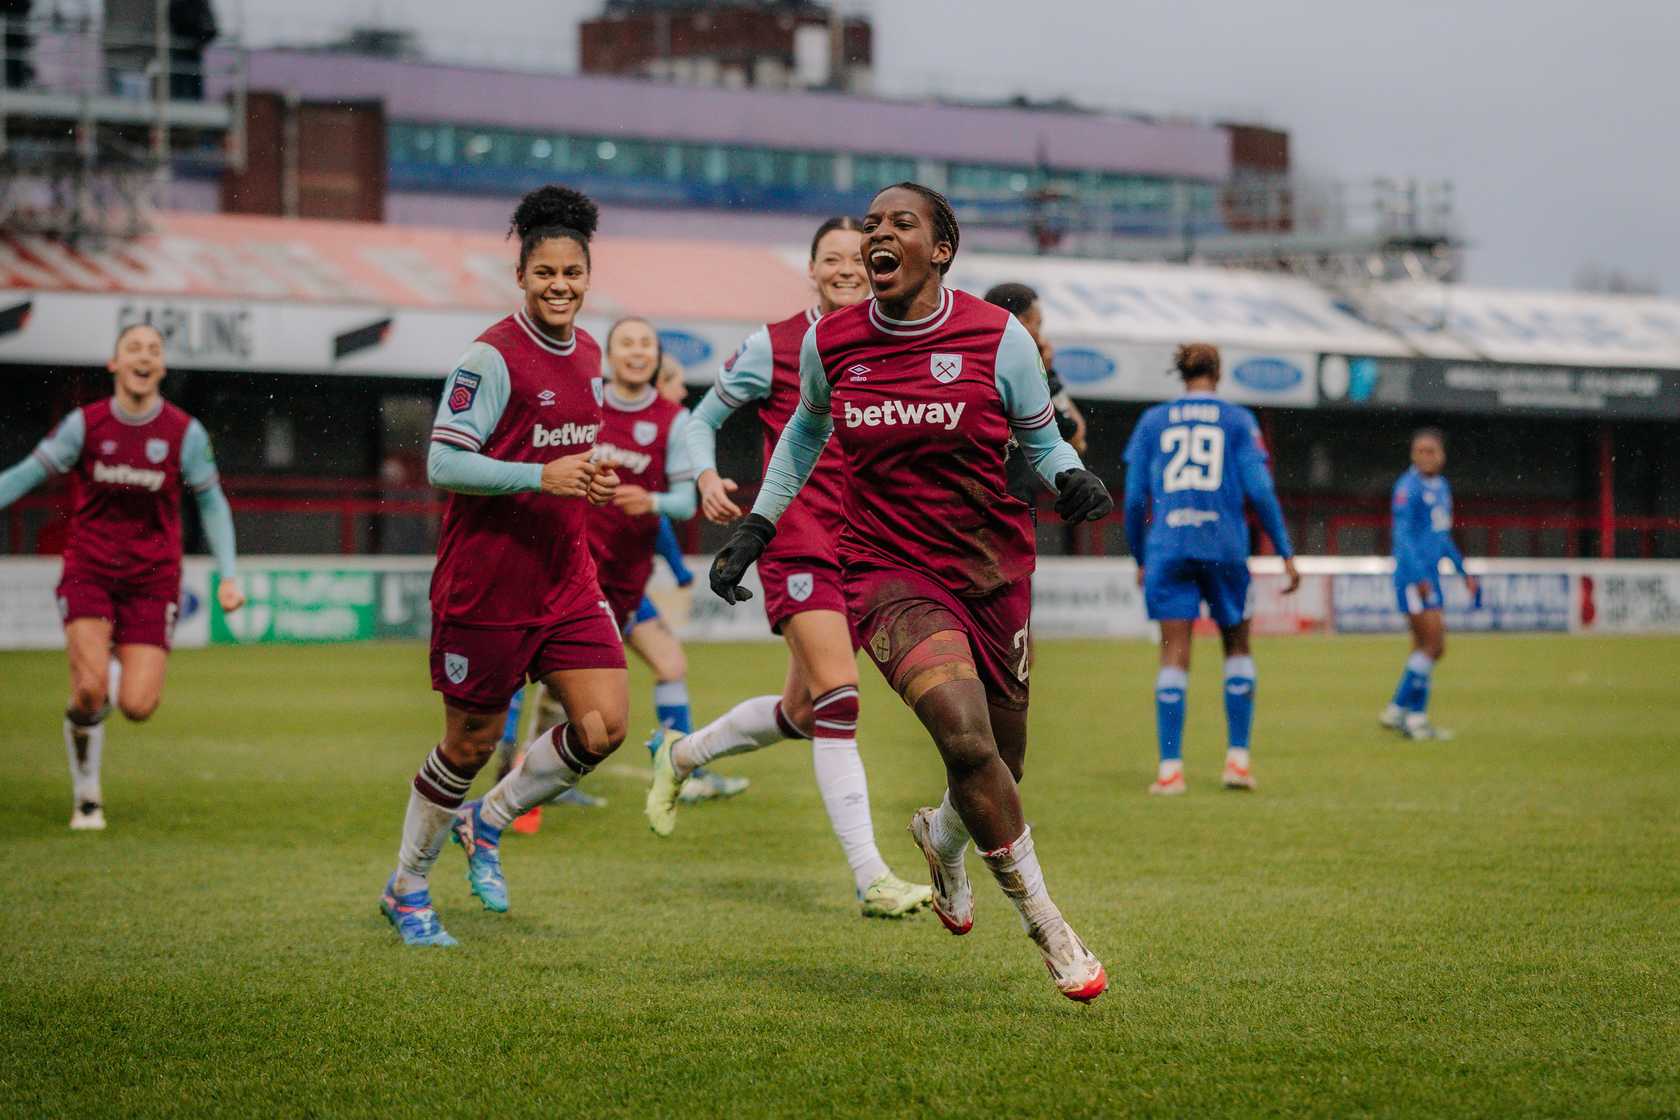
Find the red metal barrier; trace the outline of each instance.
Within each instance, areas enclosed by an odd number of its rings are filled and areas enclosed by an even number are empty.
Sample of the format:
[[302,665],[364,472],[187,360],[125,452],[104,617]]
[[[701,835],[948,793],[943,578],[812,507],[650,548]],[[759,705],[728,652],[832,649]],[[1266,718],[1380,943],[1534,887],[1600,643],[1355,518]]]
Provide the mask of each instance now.
[[[435,521],[442,516],[444,496],[430,487],[386,483],[376,478],[227,477],[223,481],[235,513],[279,516],[326,515],[337,519],[339,548],[344,555],[356,553],[358,519],[385,516],[414,517]],[[1680,517],[1618,515],[1607,519],[1591,504],[1541,499],[1503,503],[1462,501],[1455,511],[1455,528],[1462,534],[1488,533],[1488,547],[1478,554],[1500,556],[1502,532],[1563,532],[1565,555],[1580,556],[1584,540],[1592,540],[1588,555],[1617,555],[1617,545],[1626,534],[1635,538],[1631,555],[1650,559],[1661,534],[1680,534]],[[1385,497],[1364,495],[1283,495],[1283,502],[1291,531],[1299,535],[1306,526],[1319,521],[1325,526],[1327,553],[1338,554],[1343,530],[1371,530],[1378,551],[1387,551],[1391,524]],[[61,482],[21,499],[6,511],[7,552],[22,553],[26,515],[42,512],[59,527],[69,512],[69,487]],[[1072,555],[1123,554],[1123,518],[1118,510],[1107,519],[1074,526],[1068,536]],[[698,550],[701,526],[699,517],[678,527],[679,540],[688,551]],[[62,533],[43,531],[35,543],[37,552],[56,552]],[[1058,524],[1047,494],[1040,504],[1041,525]],[[733,497],[743,509],[749,508],[757,489],[744,486]],[[1269,543],[1260,535],[1261,551],[1270,552]]]

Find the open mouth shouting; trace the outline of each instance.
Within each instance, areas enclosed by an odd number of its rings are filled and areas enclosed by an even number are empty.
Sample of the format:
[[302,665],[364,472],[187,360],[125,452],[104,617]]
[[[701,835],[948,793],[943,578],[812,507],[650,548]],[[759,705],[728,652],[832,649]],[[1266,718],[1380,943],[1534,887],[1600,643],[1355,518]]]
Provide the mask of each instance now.
[[877,245],[870,250],[867,262],[873,287],[878,291],[891,286],[900,273],[902,262],[897,250],[887,245]]

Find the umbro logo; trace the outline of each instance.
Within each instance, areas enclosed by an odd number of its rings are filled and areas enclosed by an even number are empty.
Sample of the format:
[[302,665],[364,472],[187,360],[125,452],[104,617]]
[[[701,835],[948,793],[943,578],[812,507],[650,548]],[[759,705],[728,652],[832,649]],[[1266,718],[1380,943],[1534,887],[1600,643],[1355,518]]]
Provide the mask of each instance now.
[[546,407],[554,405],[556,396],[555,392],[550,389],[545,389],[538,394],[540,407]]
[[851,376],[852,382],[863,382],[868,380],[867,375],[871,370],[867,365],[861,364],[857,364],[844,371]]

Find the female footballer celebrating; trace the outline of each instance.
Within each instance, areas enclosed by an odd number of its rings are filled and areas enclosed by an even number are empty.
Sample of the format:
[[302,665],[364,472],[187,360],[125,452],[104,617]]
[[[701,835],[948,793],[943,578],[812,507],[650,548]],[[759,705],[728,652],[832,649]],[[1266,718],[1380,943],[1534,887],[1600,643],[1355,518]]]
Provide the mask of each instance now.
[[[381,908],[407,945],[452,945],[429,900],[429,873],[449,832],[467,853],[469,885],[487,909],[503,913],[508,901],[498,852],[501,830],[522,813],[573,786],[622,743],[627,715],[627,675],[620,636],[601,594],[588,542],[587,507],[611,501],[619,480],[612,470],[591,460],[603,420],[600,347],[574,324],[588,290],[597,208],[586,196],[551,185],[524,196],[510,225],[520,244],[515,276],[524,297],[519,310],[489,328],[470,346],[446,381],[433,432],[427,472],[432,484],[449,491],[432,585],[431,672],[444,703],[445,733],[413,780],[396,868],[382,896]],[[461,804],[474,777],[493,754],[512,692],[527,679],[540,680],[558,698],[569,718],[529,742],[520,763],[479,802]]]
[[[1013,315],[942,283],[958,247],[958,226],[945,198],[925,186],[904,182],[877,194],[863,223],[865,256],[874,299],[824,316],[806,333],[801,350],[801,402],[782,434],[755,507],[713,562],[711,585],[728,602],[741,600],[740,579],[774,537],[779,519],[814,468],[830,432],[836,430],[849,470],[839,551],[848,605],[864,648],[932,735],[946,767],[948,788],[940,807],[918,810],[910,828],[933,873],[933,909],[950,931],[962,935],[973,926],[973,899],[963,859],[970,836],[1036,944],[1059,990],[1073,1000],[1091,1001],[1107,987],[1104,971],[1047,894],[1018,791],[1026,745],[1030,576],[1036,560],[1028,507],[1007,493],[1004,454],[1011,434],[1058,495],[1056,508],[1066,521],[1100,517],[1113,508],[1108,492],[1058,434],[1037,347]],[[835,705],[837,718],[855,718],[855,699],[849,712]]]
[[[878,851],[871,817],[866,776],[856,740],[857,664],[836,549],[842,525],[841,498],[846,472],[838,446],[821,456],[803,490],[782,515],[776,537],[758,561],[770,627],[787,641],[791,659],[782,695],[749,698],[704,728],[673,743],[667,756],[676,781],[715,758],[765,747],[786,739],[813,739],[813,765],[822,799],[851,871],[863,916],[900,919],[929,902],[930,889],[894,876]],[[720,524],[738,520],[742,512],[730,498],[737,485],[717,472],[715,454],[716,434],[733,411],[750,401],[760,400],[759,417],[765,430],[766,462],[799,399],[799,353],[804,335],[819,317],[869,297],[857,220],[838,216],[821,224],[812,240],[809,270],[819,304],[754,332],[726,364],[689,425],[688,440],[707,517]],[[675,805],[653,796],[649,801],[650,823],[657,834],[668,835],[674,826]],[[850,716],[835,718],[828,713],[836,703],[852,708]]]
[[[181,486],[192,489],[220,578],[216,594],[224,612],[236,611],[245,601],[235,577],[235,543],[231,511],[221,490],[208,436],[198,420],[162,398],[160,385],[167,373],[162,336],[148,324],[122,329],[107,367],[114,377],[114,395],[69,414],[29,457],[0,475],[0,510],[54,474],[71,474],[75,480],[74,505],[57,596],[64,625],[72,682],[63,729],[73,788],[72,830],[101,830],[105,825],[100,775],[105,719],[114,703],[130,721],[148,720],[160,702],[180,592],[182,547]],[[116,697],[109,695],[108,681],[113,660],[122,672]]]

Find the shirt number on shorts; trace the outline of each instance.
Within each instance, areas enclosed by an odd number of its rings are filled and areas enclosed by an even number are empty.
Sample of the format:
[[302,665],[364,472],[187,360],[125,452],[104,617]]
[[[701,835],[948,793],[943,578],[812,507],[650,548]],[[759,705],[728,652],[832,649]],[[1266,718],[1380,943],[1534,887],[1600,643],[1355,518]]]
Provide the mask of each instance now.
[[1030,649],[1029,622],[1013,635],[1013,648],[1019,652],[1019,659],[1015,672],[1019,681],[1024,682],[1028,680],[1030,668]]
[[1169,493],[1184,490],[1216,491],[1221,488],[1224,447],[1224,431],[1216,425],[1173,426],[1162,431],[1160,451],[1171,456],[1163,472],[1163,490]]

